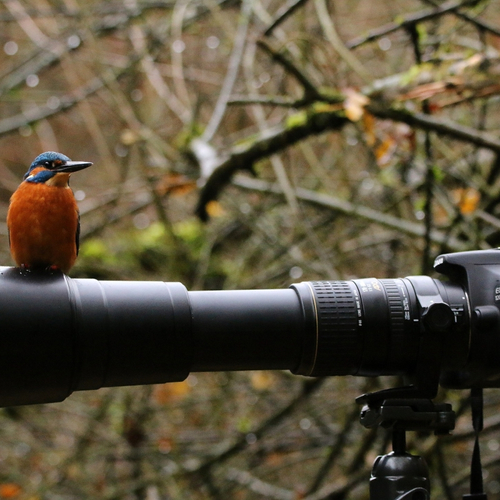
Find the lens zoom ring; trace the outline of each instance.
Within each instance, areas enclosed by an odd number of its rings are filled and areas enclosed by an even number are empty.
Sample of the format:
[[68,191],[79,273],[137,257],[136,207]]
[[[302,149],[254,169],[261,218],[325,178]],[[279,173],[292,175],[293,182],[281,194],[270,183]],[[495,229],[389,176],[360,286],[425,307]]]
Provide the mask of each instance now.
[[388,302],[391,333],[393,334],[402,334],[404,331],[404,312],[403,299],[399,288],[395,281],[396,280],[382,279],[381,282],[385,290]]
[[357,298],[357,290],[352,282],[342,281],[323,281],[319,282],[311,282],[314,291],[317,309],[318,325],[318,344],[316,361],[311,375],[315,376],[332,375],[343,375],[355,373],[359,364],[362,350],[362,340],[359,333],[358,322],[359,296]]

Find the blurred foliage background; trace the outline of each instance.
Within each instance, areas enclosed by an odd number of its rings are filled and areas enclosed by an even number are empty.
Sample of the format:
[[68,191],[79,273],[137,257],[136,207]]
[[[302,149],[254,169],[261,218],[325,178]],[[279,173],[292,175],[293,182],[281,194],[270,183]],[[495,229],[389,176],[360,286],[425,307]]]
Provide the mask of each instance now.
[[[432,274],[432,260],[438,253],[492,247],[500,244],[500,3],[494,0],[122,0],[3,0],[0,5],[0,208],[4,222],[9,199],[34,157],[49,149],[95,165],[71,178],[82,216],[81,254],[71,276],[103,279],[181,281],[190,289],[282,288],[296,281]],[[398,380],[342,378],[310,380],[283,372],[191,374],[185,382],[157,386],[111,389],[75,394],[60,404],[0,409],[0,498],[35,499],[321,499],[368,498],[368,474],[376,455],[390,451],[388,434],[360,427],[354,397],[369,390],[398,385]],[[431,467],[434,498],[456,498],[467,490],[472,436],[466,393],[442,391],[438,398],[452,402],[459,415],[453,436],[412,435],[409,449],[426,457]],[[482,441],[485,486],[490,498],[500,498],[498,390],[486,391],[486,423]],[[11,265],[5,223],[0,224],[0,255],[3,265]]]

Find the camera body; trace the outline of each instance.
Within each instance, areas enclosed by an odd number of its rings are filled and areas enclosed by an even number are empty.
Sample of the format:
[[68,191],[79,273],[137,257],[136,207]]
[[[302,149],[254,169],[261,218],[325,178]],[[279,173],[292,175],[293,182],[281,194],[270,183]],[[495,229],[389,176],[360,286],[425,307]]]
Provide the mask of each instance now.
[[[464,338],[456,339],[451,339],[450,352],[445,354],[451,358],[452,363],[443,362],[444,368],[441,377],[441,382],[443,386],[457,389],[475,387],[500,387],[500,249],[454,253],[442,255],[436,258],[434,265],[435,269],[449,278],[450,282],[455,283],[462,287],[466,298],[467,312],[464,316],[466,320],[464,334]],[[468,353],[466,358],[457,353],[456,350]],[[464,362],[456,363],[460,358],[464,358]]]

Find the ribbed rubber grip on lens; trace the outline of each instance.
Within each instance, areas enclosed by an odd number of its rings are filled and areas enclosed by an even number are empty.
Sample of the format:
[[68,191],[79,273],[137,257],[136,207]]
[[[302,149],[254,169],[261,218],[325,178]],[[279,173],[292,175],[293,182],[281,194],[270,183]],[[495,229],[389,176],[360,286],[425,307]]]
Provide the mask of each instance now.
[[358,316],[360,312],[359,299],[356,287],[353,282],[345,281],[319,281],[310,283],[313,288],[317,312],[317,320],[318,330],[316,358],[311,375],[317,376],[354,374],[358,368],[361,358],[363,345]]
[[385,290],[389,308],[389,319],[391,332],[391,336],[398,335],[402,335],[404,332],[404,310],[403,297],[399,287],[394,279],[382,279],[380,280]]

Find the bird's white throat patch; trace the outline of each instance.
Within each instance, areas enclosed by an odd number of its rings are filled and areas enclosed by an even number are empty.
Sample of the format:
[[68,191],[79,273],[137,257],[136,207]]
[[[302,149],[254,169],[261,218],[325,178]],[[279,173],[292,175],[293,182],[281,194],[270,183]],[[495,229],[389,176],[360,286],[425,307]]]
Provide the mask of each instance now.
[[46,185],[56,187],[68,187],[68,183],[70,176],[70,174],[61,172],[62,173],[57,173],[51,178],[47,181],[45,183]]

